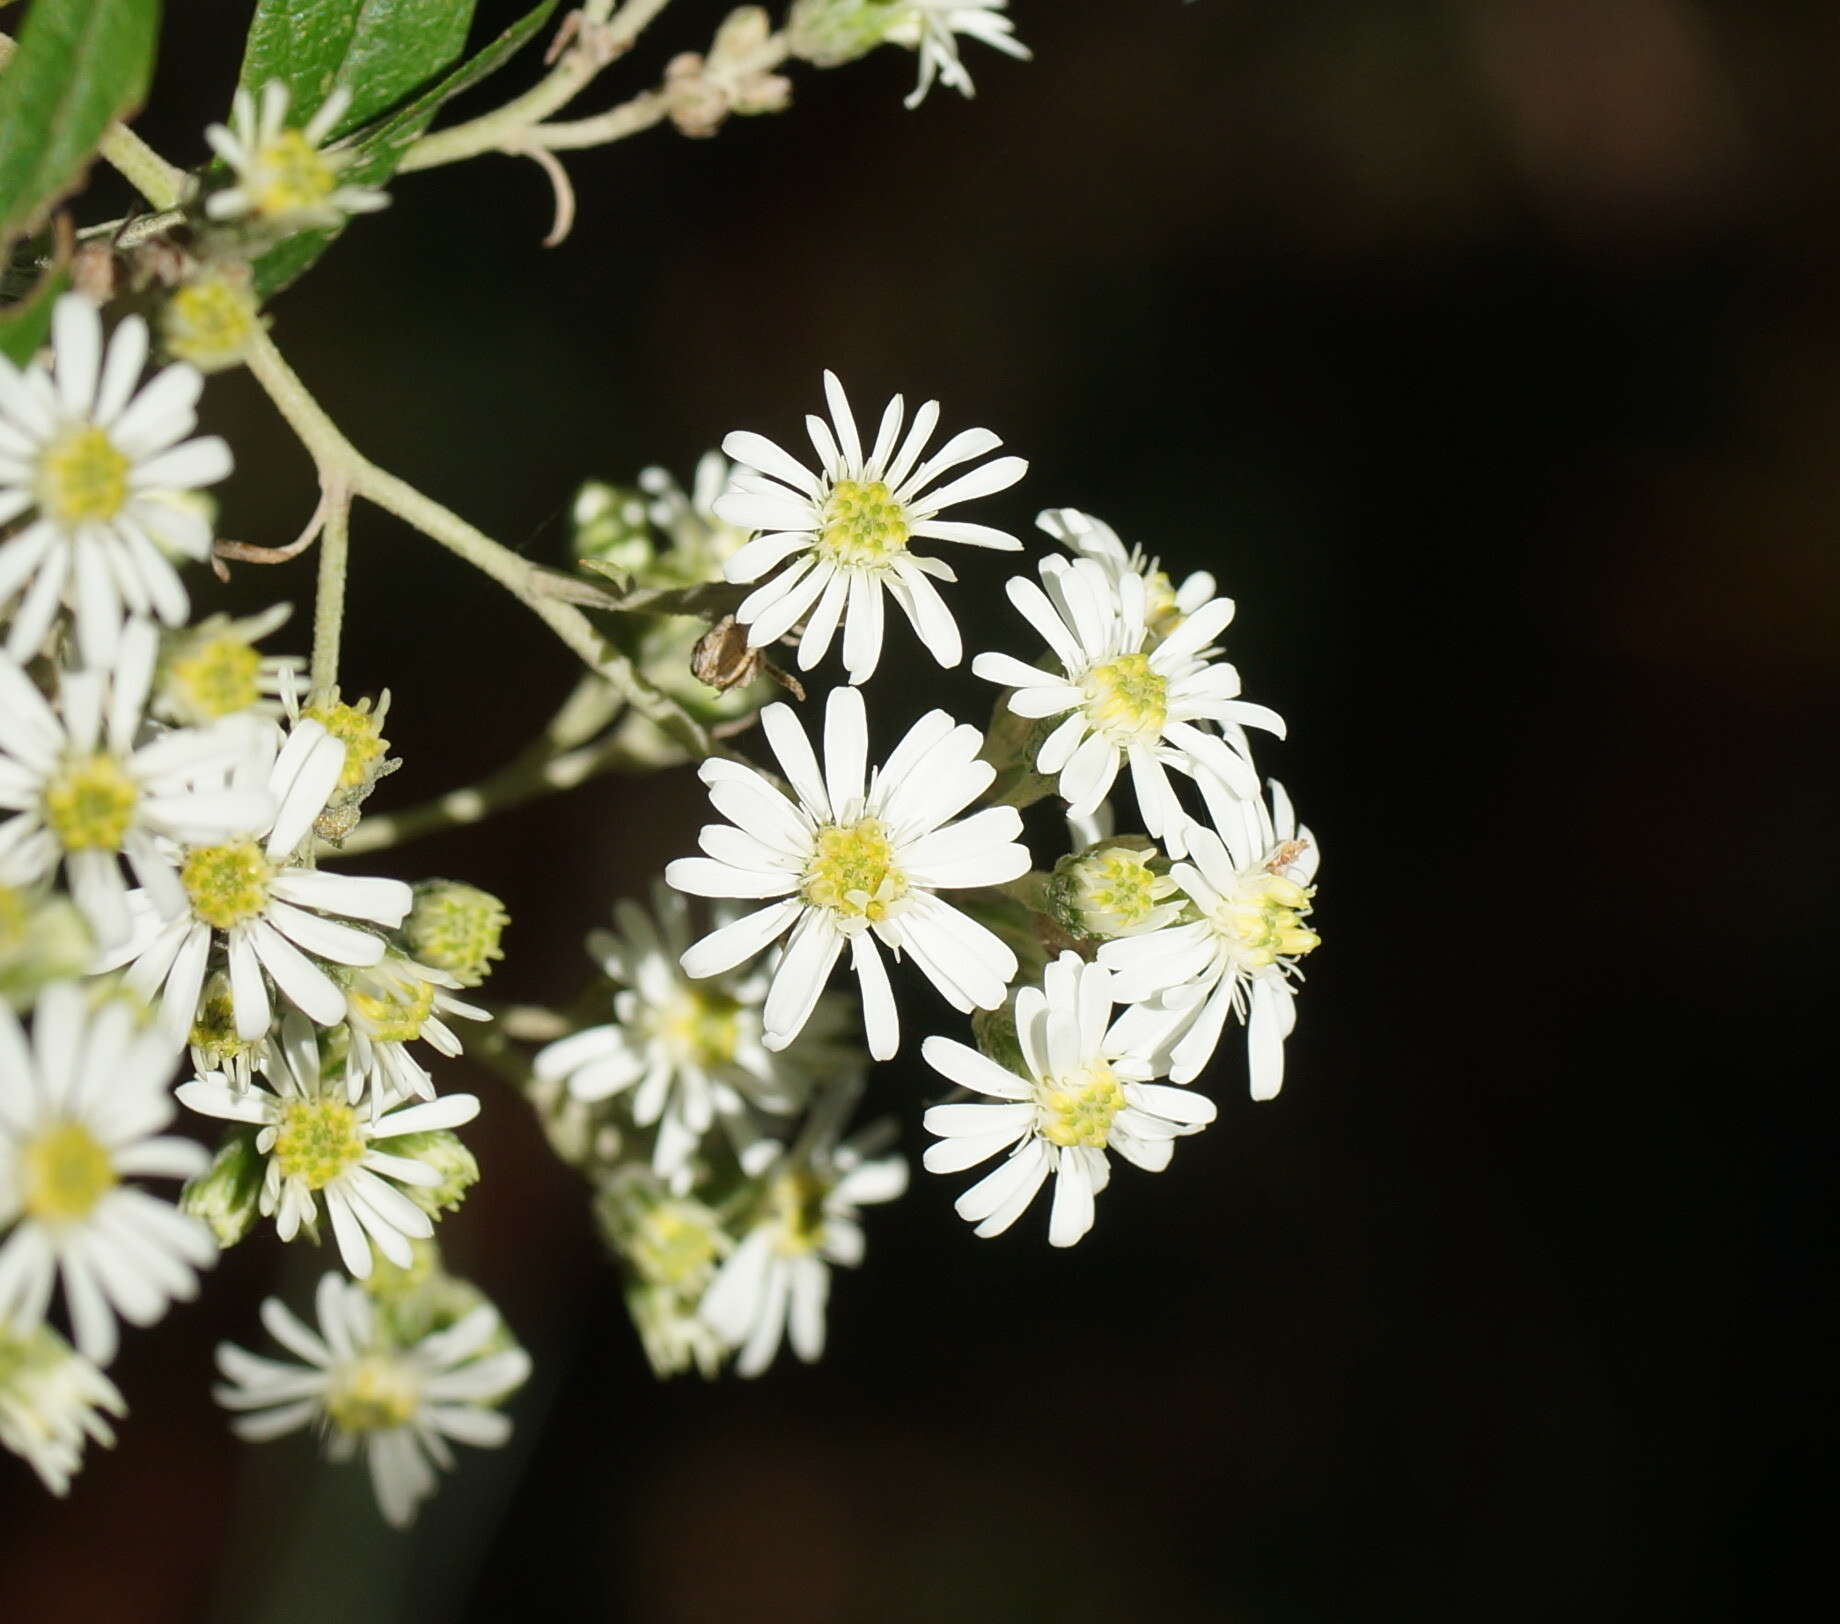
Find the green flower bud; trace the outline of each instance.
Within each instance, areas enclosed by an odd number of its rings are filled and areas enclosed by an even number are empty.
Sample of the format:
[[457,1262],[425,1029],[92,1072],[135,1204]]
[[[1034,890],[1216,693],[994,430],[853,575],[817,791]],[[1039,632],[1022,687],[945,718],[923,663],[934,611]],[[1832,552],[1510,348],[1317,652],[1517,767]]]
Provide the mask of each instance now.
[[66,897],[55,895],[37,896],[14,886],[0,884],[0,998],[16,1009],[28,1008],[47,982],[83,976],[93,954],[92,936],[80,912]]
[[436,879],[417,883],[414,903],[401,931],[412,957],[430,968],[445,971],[463,988],[480,985],[491,971],[492,962],[502,957],[501,938],[510,916],[501,901],[482,889],[456,881]]
[[226,1249],[241,1241],[257,1218],[266,1160],[254,1147],[258,1131],[254,1126],[228,1129],[209,1168],[184,1186],[179,1199],[179,1209],[205,1222],[220,1247]]
[[388,1153],[418,1161],[440,1175],[441,1183],[431,1186],[404,1186],[404,1193],[432,1218],[459,1207],[468,1189],[479,1179],[478,1163],[472,1153],[455,1134],[446,1129],[398,1136],[378,1142]]
[[894,0],[797,0],[787,18],[787,33],[792,54],[821,68],[841,65],[861,57],[883,42],[888,32],[911,7]]
[[995,1010],[980,1010],[973,1013],[971,1025],[974,1039],[980,1052],[999,1065],[1019,1076],[1029,1077],[1028,1069],[1019,1040],[1013,1007],[1007,1004]]
[[572,551],[576,558],[597,560],[633,575],[642,574],[655,561],[656,547],[642,492],[600,481],[588,481],[579,488],[572,509],[573,526]]
[[161,333],[167,353],[208,373],[239,365],[262,326],[246,270],[206,267],[173,293],[160,314]]

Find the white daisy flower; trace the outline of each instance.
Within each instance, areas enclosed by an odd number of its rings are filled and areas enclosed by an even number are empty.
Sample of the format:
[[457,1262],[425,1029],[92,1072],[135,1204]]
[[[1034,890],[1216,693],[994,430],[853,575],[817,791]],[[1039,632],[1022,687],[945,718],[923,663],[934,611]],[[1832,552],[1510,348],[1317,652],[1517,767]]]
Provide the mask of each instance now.
[[75,1352],[47,1326],[16,1335],[0,1322],[0,1444],[26,1460],[53,1494],[64,1496],[81,1465],[82,1452],[90,1439],[111,1447],[115,1436],[102,1411],[119,1417],[127,1412],[121,1393],[99,1368]]
[[[814,1078],[848,1070],[854,1058],[840,1041],[845,1012],[840,998],[821,997],[813,1019],[784,1054],[768,1046],[761,1010],[772,980],[764,969],[726,972],[695,982],[679,964],[692,943],[688,907],[684,897],[660,884],[653,892],[656,921],[634,902],[622,901],[615,908],[616,931],[595,933],[588,945],[618,989],[612,1000],[615,1023],[588,1028],[550,1044],[534,1058],[539,1081],[565,1080],[575,1098],[587,1104],[631,1091],[632,1119],[639,1127],[657,1127],[651,1167],[680,1189],[689,1176],[691,1156],[713,1124],[720,1119],[748,1170],[759,1172],[758,1154],[771,1157],[774,1146],[761,1138],[756,1113],[785,1117],[802,1106]],[[713,914],[719,928],[735,921],[738,910],[719,907]]]
[[47,986],[37,1004],[30,1047],[10,1010],[0,1002],[0,1234],[10,1230],[0,1248],[0,1322],[20,1331],[41,1323],[60,1275],[77,1347],[85,1357],[105,1365],[118,1347],[116,1314],[141,1327],[159,1320],[171,1300],[188,1300],[196,1294],[196,1271],[212,1264],[218,1251],[205,1226],[122,1180],[138,1176],[185,1179],[205,1171],[210,1157],[192,1141],[158,1135],[175,1114],[168,1086],[175,1046],[159,1028],[140,1025],[136,1011],[121,997],[107,997],[98,1005],[74,982]]
[[820,1147],[807,1156],[787,1156],[762,1179],[751,1223],[703,1296],[699,1315],[739,1352],[735,1370],[744,1377],[757,1376],[769,1366],[786,1336],[800,1360],[813,1363],[823,1354],[830,1265],[855,1266],[864,1254],[864,1239],[856,1209],[897,1199],[907,1187],[907,1166],[899,1155],[872,1157],[869,1147],[883,1135],[873,1131],[829,1150]]
[[454,976],[389,949],[377,965],[353,970],[345,994],[345,1020],[351,1043],[347,1072],[349,1098],[355,1103],[368,1085],[374,1113],[387,1100],[436,1098],[431,1076],[406,1046],[421,1039],[449,1059],[462,1053],[462,1042],[443,1017],[480,1021],[491,1019],[487,1010],[452,996],[459,983]]
[[217,1347],[217,1366],[227,1381],[213,1393],[224,1408],[251,1412],[232,1423],[238,1435],[248,1441],[268,1440],[321,1421],[330,1459],[346,1461],[362,1446],[380,1509],[392,1527],[406,1527],[437,1484],[436,1468],[452,1468],[448,1439],[480,1447],[499,1447],[509,1439],[513,1423],[493,1406],[519,1387],[530,1375],[530,1358],[521,1348],[502,1346],[502,1323],[496,1309],[485,1303],[445,1328],[411,1342],[396,1339],[363,1289],[329,1272],[320,1279],[316,1294],[317,1334],[273,1297],[262,1304],[261,1318],[272,1338],[303,1364],[260,1357],[227,1342]]
[[1028,1076],[1019,1076],[962,1042],[932,1035],[922,1047],[925,1060],[949,1080],[997,1103],[942,1104],[927,1111],[923,1125],[941,1138],[923,1156],[929,1172],[958,1172],[1009,1148],[1009,1158],[958,1198],[956,1209],[981,1238],[1003,1233],[1030,1204],[1051,1173],[1056,1179],[1050,1223],[1050,1244],[1067,1248],[1084,1236],[1093,1224],[1096,1196],[1110,1181],[1108,1150],[1151,1172],[1168,1166],[1174,1138],[1195,1132],[1215,1119],[1215,1105],[1203,1095],[1151,1082],[1158,1070],[1120,1022],[1113,1022],[1114,978],[1105,968],[1068,951],[1044,970],[1042,986],[1020,988],[1015,999],[1016,1036]]
[[1008,0],[911,0],[901,17],[886,29],[885,40],[917,51],[919,75],[916,88],[903,102],[909,109],[919,106],[935,81],[968,97],[974,94],[974,85],[959,56],[957,34],[971,36],[1019,60],[1031,60],[1031,51],[1013,36],[1013,25],[1004,13]]
[[265,655],[255,645],[287,621],[292,607],[284,602],[247,618],[214,614],[170,636],[162,650],[150,708],[152,715],[179,725],[203,726],[233,715],[247,714],[278,721],[284,713],[283,696],[305,672],[306,660],[298,655]]
[[219,1073],[184,1082],[176,1092],[180,1102],[203,1115],[260,1126],[254,1148],[266,1161],[259,1206],[264,1216],[274,1216],[280,1239],[290,1242],[303,1226],[317,1224],[316,1191],[324,1200],[341,1257],[350,1273],[362,1280],[373,1271],[373,1248],[401,1268],[411,1267],[410,1239],[432,1236],[433,1222],[397,1185],[431,1188],[441,1182],[441,1174],[419,1161],[390,1153],[387,1142],[404,1135],[459,1127],[479,1114],[476,1095],[458,1094],[374,1114],[349,1102],[343,1079],[323,1072],[315,1028],[297,1013],[286,1016],[267,1088],[255,1083],[239,1092]]
[[1201,917],[1192,922],[1104,944],[1098,957],[1116,972],[1120,996],[1136,1005],[1122,1021],[1134,1040],[1167,1053],[1172,1080],[1185,1083],[1198,1076],[1217,1047],[1229,1013],[1247,1021],[1251,1095],[1256,1100],[1272,1099],[1282,1087],[1284,1042],[1296,1020],[1291,976],[1300,975],[1296,961],[1319,945],[1319,937],[1302,923],[1310,910],[1319,851],[1308,828],[1299,828],[1287,793],[1273,780],[1269,813],[1260,800],[1236,803],[1239,816],[1224,823],[1221,835],[1199,824],[1189,833],[1192,862],[1173,865],[1171,875]]
[[212,123],[204,136],[218,156],[235,172],[236,184],[209,194],[205,213],[217,220],[253,218],[275,228],[336,227],[346,215],[381,210],[390,200],[381,190],[367,186],[339,184],[339,174],[351,156],[340,150],[321,150],[321,143],[342,117],[352,97],[348,86],[336,87],[303,128],[287,125],[289,90],[283,81],[271,79],[261,87],[260,101],[246,88],[238,88],[233,103],[230,127]]
[[361,968],[379,963],[386,949],[380,936],[341,921],[353,919],[395,928],[414,902],[410,887],[398,880],[327,873],[299,862],[298,854],[339,783],[347,747],[317,722],[304,718],[287,733],[265,728],[257,746],[238,763],[234,787],[267,787],[274,811],[218,843],[180,848],[176,885],[147,891],[128,949],[105,957],[103,969],[128,963],[127,982],[150,998],[163,988],[162,1019],[176,1032],[185,1033],[193,1022],[214,944],[222,944],[227,963],[238,1035],[250,1040],[267,1032],[273,1011],[264,972],[286,1000],[326,1027],[345,1019],[346,992],[316,961]]
[[[1244,751],[1243,726],[1257,726],[1282,735],[1284,724],[1273,710],[1239,700],[1239,677],[1233,665],[1205,659],[1203,652],[1234,616],[1233,601],[1218,597],[1200,606],[1172,633],[1149,649],[1144,580],[1132,571],[1115,577],[1098,560],[1050,557],[1040,560],[1041,587],[1024,577],[1010,578],[1007,595],[1058,658],[1062,671],[1044,670],[1003,653],[981,653],[972,664],[975,675],[1014,689],[1007,706],[1019,717],[1066,716],[1039,747],[1036,770],[1054,777],[1074,816],[1090,814],[1103,802],[1127,762],[1145,828],[1178,857],[1191,819],[1178,800],[1165,768],[1216,781],[1231,795],[1256,797],[1258,777]],[[1228,738],[1203,730],[1209,722],[1227,730]]]
[[699,1305],[721,1262],[735,1247],[719,1215],[700,1201],[672,1193],[644,1167],[627,1166],[605,1182],[597,1193],[594,1209],[602,1233],[625,1267],[625,1302],[655,1375],[665,1379],[694,1365],[706,1379],[714,1377],[732,1347],[700,1314]]
[[1185,618],[1217,596],[1216,578],[1206,571],[1190,573],[1177,588],[1161,567],[1160,560],[1146,555],[1141,545],[1127,548],[1111,527],[1095,517],[1070,508],[1045,510],[1037,516],[1037,526],[1077,556],[1098,560],[1115,583],[1127,574],[1136,574],[1145,581],[1146,623],[1153,637],[1160,638],[1175,630]]
[[252,746],[251,732],[234,724],[158,731],[139,744],[158,640],[152,623],[136,617],[123,633],[114,670],[62,672],[56,700],[48,702],[17,664],[0,657],[0,877],[27,884],[47,879],[63,866],[70,891],[103,948],[125,940],[131,921],[121,861],[125,858],[143,886],[173,888],[178,882],[164,842],[216,840],[270,812],[272,804],[266,790],[195,786],[223,778]]
[[183,494],[222,479],[232,467],[229,449],[218,436],[189,439],[203,378],[193,366],[175,362],[136,392],[149,344],[146,324],[138,315],[121,319],[104,347],[100,315],[85,297],[69,293],[58,300],[51,320],[54,357],[50,372],[35,363],[21,372],[0,356],[0,526],[32,511],[32,521],[0,544],[0,606],[19,596],[5,652],[23,664],[41,649],[61,601],[74,604],[77,642],[85,664],[99,670],[112,664],[124,610],[153,614],[169,626],[182,623],[188,614],[188,597],[167,554],[202,560],[211,550],[211,526]]
[[1017,456],[999,458],[935,488],[936,478],[1002,444],[988,429],[963,430],[923,463],[919,458],[939,419],[936,401],[923,405],[903,440],[901,396],[890,401],[867,456],[838,378],[826,371],[824,385],[834,427],[813,415],[805,421],[820,464],[816,473],[760,434],[742,431],[727,435],[722,449],[743,467],[714,507],[723,520],[758,532],[724,567],[729,582],[754,582],[792,560],[744,600],[735,613],[753,647],[765,647],[804,621],[797,664],[808,671],[824,657],[841,621],[844,626],[843,658],[851,683],[866,681],[879,660],[883,640],[884,588],[903,610],[922,642],[942,666],[955,666],[963,655],[960,633],[929,577],[953,581],[957,576],[943,561],[910,552],[910,541],[939,540],[1007,551],[1021,550],[1019,538],[984,525],[936,518],[943,509],[1006,489],[1022,477],[1028,464]]
[[823,772],[790,705],[776,703],[762,711],[763,728],[797,800],[790,800],[750,767],[713,757],[699,769],[716,809],[734,824],[704,826],[698,839],[707,856],[673,861],[665,880],[677,889],[704,896],[778,899],[707,935],[682,956],[683,969],[696,980],[729,972],[790,931],[762,1010],[767,1048],[784,1049],[805,1025],[845,944],[860,986],[870,1053],[887,1060],[899,1049],[898,1019],[887,972],[875,944],[908,956],[958,1010],[998,1008],[1018,967],[1015,955],[995,934],[937,896],[938,890],[1001,884],[1026,873],[1030,862],[1016,809],[998,805],[948,823],[990,785],[996,769],[977,758],[982,734],[936,709],[920,719],[866,783],[867,731],[862,694],[846,686],[832,691],[826,705]]

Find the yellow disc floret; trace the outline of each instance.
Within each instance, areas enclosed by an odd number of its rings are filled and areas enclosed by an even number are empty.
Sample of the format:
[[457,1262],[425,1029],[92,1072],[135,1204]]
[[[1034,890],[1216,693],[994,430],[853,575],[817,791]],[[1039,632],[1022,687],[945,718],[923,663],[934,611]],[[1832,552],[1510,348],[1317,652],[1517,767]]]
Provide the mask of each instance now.
[[118,851],[131,824],[141,791],[116,758],[106,752],[69,758],[47,779],[42,800],[44,821],[66,852],[90,850]]
[[1042,1120],[1040,1131],[1049,1142],[1062,1147],[1081,1145],[1101,1149],[1107,1146],[1112,1120],[1128,1103],[1109,1066],[1101,1059],[1090,1067],[1065,1078],[1054,1079],[1042,1088],[1041,1100]]
[[434,1011],[435,987],[431,982],[386,960],[385,964],[363,975],[350,991],[349,1000],[352,1012],[364,1031],[375,1041],[405,1043],[415,1040]]
[[217,845],[193,848],[187,852],[179,874],[195,917],[224,932],[261,914],[268,902],[268,885],[276,870],[256,841],[247,839]]
[[20,1153],[19,1179],[25,1213],[42,1222],[67,1222],[84,1219],[118,1181],[107,1150],[85,1125],[65,1120],[26,1140]]
[[893,555],[906,549],[910,533],[904,505],[894,500],[886,484],[880,480],[867,482],[845,479],[835,483],[823,507],[818,548],[844,567],[883,564]]
[[834,910],[845,923],[882,921],[908,890],[906,878],[895,865],[893,848],[879,820],[867,817],[851,825],[825,825],[816,832],[813,854],[806,869],[802,893],[806,902]]
[[830,1186],[809,1168],[797,1168],[779,1174],[770,1185],[766,1198],[769,1220],[774,1226],[774,1248],[783,1256],[802,1256],[816,1251],[822,1243],[825,1219],[823,1205]]
[[1167,680],[1150,666],[1149,657],[1143,654],[1128,654],[1092,668],[1085,677],[1086,716],[1093,729],[1120,741],[1141,737],[1159,736],[1167,718]]
[[357,1111],[337,1098],[294,1099],[283,1106],[271,1155],[283,1176],[301,1180],[311,1191],[324,1188],[356,1164],[364,1154],[364,1141],[358,1130]]
[[281,131],[256,150],[247,179],[247,189],[257,213],[272,220],[292,214],[323,212],[337,185],[337,170],[332,160],[316,148],[299,129]]
[[378,775],[389,741],[382,736],[383,715],[381,711],[372,712],[367,699],[356,706],[338,701],[310,705],[302,711],[303,717],[316,721],[346,746],[346,756],[335,794],[343,794],[368,789]]
[[647,1210],[638,1221],[626,1243],[626,1253],[636,1270],[647,1282],[685,1293],[700,1289],[712,1273],[725,1240],[712,1212],[702,1204],[690,1201],[663,1201]]
[[167,668],[167,683],[173,697],[187,715],[201,722],[213,721],[248,709],[260,699],[261,654],[248,642],[232,633],[196,642],[175,658]]
[[114,519],[126,501],[130,462],[101,428],[86,426],[71,429],[52,443],[39,460],[37,496],[45,514],[60,524],[71,526]]
[[162,334],[168,353],[210,373],[239,363],[259,328],[255,302],[245,279],[233,278],[221,271],[207,270],[175,291],[161,314]]
[[350,1434],[393,1430],[405,1426],[415,1415],[422,1401],[418,1372],[406,1361],[383,1352],[365,1356],[338,1367],[326,1391],[324,1403],[328,1418],[343,1432]]
[[1320,943],[1320,937],[1301,923],[1303,916],[1310,912],[1312,891],[1279,874],[1263,872],[1246,879],[1234,895],[1223,899],[1212,912],[1214,928],[1230,945],[1235,959],[1241,968],[1251,970],[1267,967],[1279,959],[1304,956]]
[[740,1003],[722,993],[701,987],[685,989],[659,1016],[655,1031],[677,1059],[706,1071],[731,1064],[738,1045]]

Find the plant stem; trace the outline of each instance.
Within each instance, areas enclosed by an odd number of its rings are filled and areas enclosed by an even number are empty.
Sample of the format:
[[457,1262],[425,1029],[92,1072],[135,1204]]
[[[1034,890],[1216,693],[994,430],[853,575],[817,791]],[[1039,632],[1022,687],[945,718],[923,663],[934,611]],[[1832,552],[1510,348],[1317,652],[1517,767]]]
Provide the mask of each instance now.
[[351,497],[342,485],[325,491],[326,508],[319,548],[312,654],[309,679],[311,699],[321,702],[328,701],[337,685],[340,644],[345,601]]

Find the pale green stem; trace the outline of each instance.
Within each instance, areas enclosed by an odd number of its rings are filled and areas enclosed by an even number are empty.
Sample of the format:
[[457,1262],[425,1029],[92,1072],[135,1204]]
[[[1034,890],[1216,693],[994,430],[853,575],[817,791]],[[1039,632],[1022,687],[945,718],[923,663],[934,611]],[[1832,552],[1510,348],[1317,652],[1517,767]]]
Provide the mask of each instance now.
[[318,544],[319,550],[309,693],[314,702],[329,702],[337,685],[341,634],[344,612],[349,541],[350,492],[341,486],[326,489],[323,527]]
[[609,19],[613,0],[588,0],[581,9],[580,33],[551,72],[528,92],[492,112],[420,139],[411,147],[397,168],[401,172],[430,168],[488,153],[515,150],[521,136],[576,97],[608,63],[625,52],[670,0],[629,0]]

